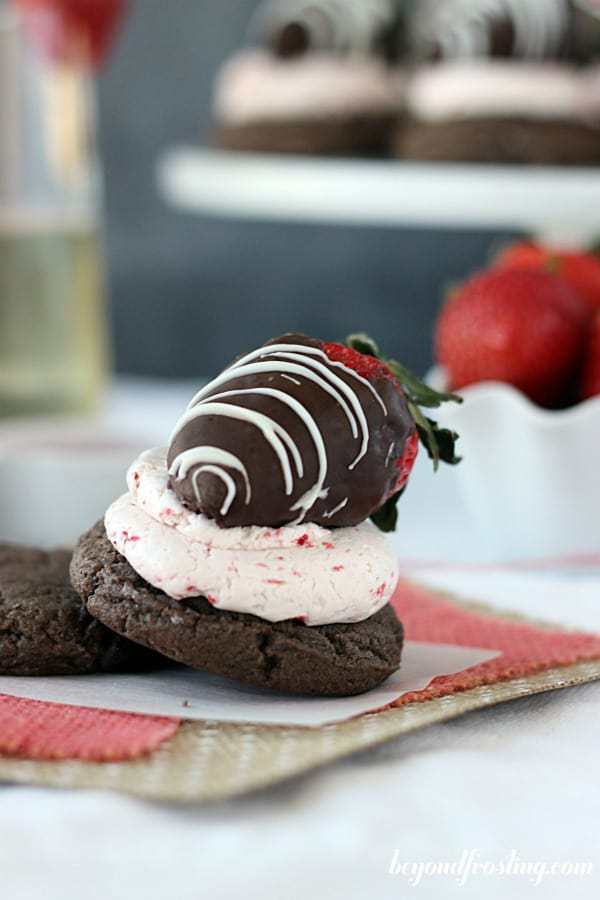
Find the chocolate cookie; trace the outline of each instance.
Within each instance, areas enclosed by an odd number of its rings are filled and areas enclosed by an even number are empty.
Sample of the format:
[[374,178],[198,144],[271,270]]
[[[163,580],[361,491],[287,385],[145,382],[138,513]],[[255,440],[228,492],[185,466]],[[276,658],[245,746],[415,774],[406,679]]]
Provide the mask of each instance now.
[[411,121],[397,130],[394,143],[395,154],[401,158],[432,161],[557,165],[595,165],[600,163],[600,129],[589,125],[560,121],[538,121],[518,119],[488,118],[480,120],[469,119],[460,121],[424,122]]
[[0,543],[0,675],[70,675],[146,667],[160,659],[144,649],[119,637],[89,615],[69,583],[69,565],[71,554],[66,551],[46,551]]
[[270,623],[251,615],[216,610],[203,597],[177,602],[143,580],[109,542],[101,522],[80,539],[71,563],[71,580],[90,613],[113,630],[180,663],[263,688],[289,692],[327,696],[358,694],[376,686],[399,667],[404,629],[389,605],[364,622],[310,627],[298,621]]
[[281,122],[265,121],[246,124],[234,124],[220,123],[215,130],[212,140],[217,146],[227,150],[271,153],[320,155],[325,156],[354,156],[377,157],[387,155],[392,131],[397,117],[391,114],[370,114],[351,116],[353,117],[295,121],[291,118]]

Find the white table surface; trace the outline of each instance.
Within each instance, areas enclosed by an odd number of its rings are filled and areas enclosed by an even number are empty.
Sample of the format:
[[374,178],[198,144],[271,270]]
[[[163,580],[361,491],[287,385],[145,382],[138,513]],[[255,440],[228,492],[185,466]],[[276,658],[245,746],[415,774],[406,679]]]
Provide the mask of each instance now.
[[[212,806],[180,808],[95,792],[69,792],[7,785],[0,787],[0,867],[2,894],[7,900],[125,898],[132,900],[222,898],[396,898],[402,896],[441,897],[597,897],[600,889],[598,748],[600,744],[600,685],[593,684],[513,702],[408,735],[294,781],[249,797]],[[600,582],[594,571],[522,573],[492,567],[469,570],[420,567],[412,571],[419,578],[506,607],[581,627],[600,630]],[[456,551],[462,559],[486,559],[448,481],[441,475],[435,516],[422,501],[430,486],[424,469],[406,496],[402,530],[396,540],[405,557],[449,559]],[[189,387],[129,383],[113,391],[103,424],[158,441],[189,395]],[[524,863],[593,863],[591,876],[548,876],[537,888],[527,875],[470,875],[462,886],[450,876],[429,876],[413,887],[406,876],[387,874],[395,849],[406,862],[458,862],[465,851],[475,862],[498,863],[515,854]]]

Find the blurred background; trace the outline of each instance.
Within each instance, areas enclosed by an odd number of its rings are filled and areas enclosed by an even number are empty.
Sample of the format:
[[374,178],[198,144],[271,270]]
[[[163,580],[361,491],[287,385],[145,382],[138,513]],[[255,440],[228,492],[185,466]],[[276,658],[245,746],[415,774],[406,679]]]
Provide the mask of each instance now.
[[220,5],[202,0],[177,0],[166,15],[162,0],[138,0],[132,4],[109,63],[99,79],[100,146],[106,173],[106,227],[112,324],[117,372],[189,378],[215,371],[236,354],[284,331],[299,330],[333,340],[355,330],[366,330],[417,371],[424,372],[431,363],[431,330],[444,287],[486,262],[492,242],[507,236],[489,231],[433,230],[255,222],[194,216],[170,208],[156,191],[156,164],[162,153],[178,143],[196,143],[210,134],[212,85],[219,65],[241,45],[257,0],[238,0]]
[[[300,331],[331,341],[362,330],[421,376],[433,365],[433,328],[448,289],[490,262],[498,247],[534,230],[546,240],[543,248],[517,246],[510,265],[540,268],[556,280],[571,275],[576,293],[588,293],[565,383],[571,403],[584,405],[573,451],[570,410],[540,410],[512,372],[512,339],[506,343],[506,375],[486,369],[452,387],[475,385],[475,395],[441,421],[459,432],[467,464],[433,479],[423,452],[403,504],[406,514],[399,539],[406,554],[427,555],[432,524],[426,501],[435,497],[437,537],[451,554],[483,558],[595,549],[600,473],[592,486],[585,465],[572,465],[585,484],[564,491],[564,457],[585,459],[600,426],[600,366],[596,384],[582,394],[579,376],[600,305],[600,258],[578,252],[600,233],[600,1],[592,0],[373,0],[239,0],[222,4],[192,0],[0,0],[0,538],[49,543],[74,540],[123,488],[123,472],[136,451],[162,442],[197,385],[240,354],[285,331]],[[226,91],[264,117],[253,130],[224,116]],[[502,441],[522,448],[530,436],[530,470],[507,464]],[[280,142],[290,121],[308,144],[291,161]],[[257,49],[243,53],[258,7],[268,9]],[[478,406],[479,382],[506,382]],[[554,355],[531,350],[527,374]],[[560,232],[572,249],[562,256],[548,241]],[[164,164],[179,152],[174,191]],[[332,153],[330,118],[346,139]],[[485,346],[480,327],[475,339],[462,341],[467,357],[472,346]],[[532,312],[525,323],[535,337],[539,319]],[[517,414],[523,418],[517,444],[511,438]],[[487,320],[492,345],[496,339],[496,314]],[[304,215],[286,215],[286,203],[298,210],[306,199]],[[548,516],[538,497],[552,498]],[[533,500],[523,487],[536,482]],[[77,501],[57,506],[67,493]]]

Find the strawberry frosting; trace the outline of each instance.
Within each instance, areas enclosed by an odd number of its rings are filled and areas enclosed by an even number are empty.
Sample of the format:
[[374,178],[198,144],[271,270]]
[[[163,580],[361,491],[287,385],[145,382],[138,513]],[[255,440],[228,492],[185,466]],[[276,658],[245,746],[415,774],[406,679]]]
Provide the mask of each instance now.
[[127,474],[128,491],[110,506],[105,517],[106,532],[112,544],[142,578],[174,599],[204,595],[216,608],[255,615],[272,622],[300,617],[307,625],[357,622],[368,618],[384,606],[392,595],[399,576],[398,562],[384,535],[369,520],[357,526],[329,530],[312,523],[275,529],[254,526],[220,529],[211,519],[186,509],[169,486],[165,449],[145,451],[132,465]]
[[495,61],[487,60],[457,61],[427,66],[417,71],[408,88],[407,103],[410,112],[421,120],[436,121],[496,117],[500,116],[552,120],[580,121],[600,125],[600,64],[582,69],[554,63],[543,64],[514,61]]
[[214,102],[215,115],[222,121],[239,125],[261,121],[280,121],[300,118],[323,119],[333,115],[346,116],[369,113],[392,112],[400,108],[403,94],[403,79],[399,73],[392,74],[385,64],[374,58],[320,54],[310,54],[297,60],[282,60],[263,51],[245,50],[232,57],[222,68],[217,80]]

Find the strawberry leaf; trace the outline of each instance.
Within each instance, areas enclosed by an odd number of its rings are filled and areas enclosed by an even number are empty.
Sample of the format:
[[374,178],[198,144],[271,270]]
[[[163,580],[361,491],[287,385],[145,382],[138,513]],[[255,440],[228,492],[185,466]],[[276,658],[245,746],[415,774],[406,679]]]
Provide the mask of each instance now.
[[374,340],[364,333],[350,334],[346,339],[346,344],[352,349],[365,355],[372,356],[376,358],[381,359],[379,347]]
[[388,367],[401,383],[408,397],[420,406],[431,408],[438,408],[445,402],[451,401],[459,403],[463,402],[461,397],[455,394],[437,391],[421,381],[402,364],[394,360],[383,360]]
[[370,517],[373,522],[382,532],[386,533],[393,532],[396,527],[398,515],[397,504],[405,489],[405,486],[401,490],[391,497],[377,510]]
[[428,427],[424,429],[418,424],[417,429],[421,441],[425,447],[429,456],[434,462],[434,468],[436,470],[440,461],[444,462],[450,465],[456,465],[461,461],[461,457],[457,456],[455,451],[456,445],[459,435],[449,429],[440,428],[435,421],[427,418],[426,420]]
[[[398,380],[405,392],[408,408],[416,427],[419,438],[432,462],[436,472],[441,461],[452,466],[458,464],[462,459],[456,455],[456,442],[459,437],[457,433],[438,426],[437,422],[424,415],[420,407],[431,409],[438,408],[445,402],[463,403],[463,399],[458,395],[447,392],[440,392],[425,384],[403,365],[397,361],[387,359],[382,355],[376,342],[363,332],[348,336],[345,343],[353,350],[381,360]],[[370,518],[382,531],[393,531],[396,525],[397,517],[396,505],[404,489],[388,499]]]

